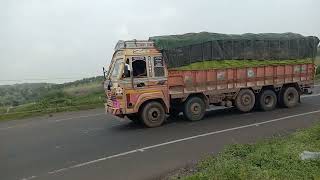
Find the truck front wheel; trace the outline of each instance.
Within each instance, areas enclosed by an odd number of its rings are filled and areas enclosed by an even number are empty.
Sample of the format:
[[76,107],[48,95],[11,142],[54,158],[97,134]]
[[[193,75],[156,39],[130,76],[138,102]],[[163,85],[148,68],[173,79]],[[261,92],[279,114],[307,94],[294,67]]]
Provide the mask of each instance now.
[[242,89],[238,94],[235,100],[235,105],[238,110],[242,112],[248,112],[252,110],[255,104],[255,96],[251,89]]
[[196,121],[200,120],[204,117],[205,113],[205,104],[203,100],[201,98],[197,97],[190,97],[185,103],[184,107],[184,111],[183,113],[186,119],[190,121]]
[[141,112],[141,118],[144,125],[151,128],[160,126],[164,123],[165,119],[165,111],[161,103],[154,101],[147,103],[143,108]]

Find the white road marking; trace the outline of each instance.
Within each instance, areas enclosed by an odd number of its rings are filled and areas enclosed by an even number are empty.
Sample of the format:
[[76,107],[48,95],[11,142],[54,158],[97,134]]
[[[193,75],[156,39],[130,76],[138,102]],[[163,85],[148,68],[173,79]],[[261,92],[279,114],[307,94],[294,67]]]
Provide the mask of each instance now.
[[102,158],[87,162],[71,166],[67,168],[63,168],[63,169],[68,170],[68,169],[80,167],[88,165],[102,161],[106,161],[105,160],[114,158],[127,155],[133,153],[138,152],[138,150],[133,150],[131,151],[125,152],[118,154],[117,154],[110,156]]
[[140,152],[144,152],[144,151],[168,145],[177,143],[194,139],[207,136],[218,134],[226,132],[233,131],[250,127],[258,126],[270,123],[284,120],[297,117],[313,114],[318,113],[320,113],[320,109],[315,111],[307,112],[289,116],[278,118],[258,123],[255,123],[226,129],[202,134],[188,137],[171,141],[166,142],[150,146],[147,146],[142,148],[129,151],[109,156],[90,161],[78,164],[64,168],[48,172],[49,174],[53,174],[65,171],[76,168],[85,166],[103,161],[114,158],[124,156],[135,153]]
[[[89,115],[81,116],[66,118],[62,119],[51,120],[50,119],[48,123],[52,123],[64,121],[69,120],[81,118],[85,118],[97,116],[106,114],[104,113],[96,113],[98,114],[93,114]],[[20,124],[12,126],[9,126],[4,128],[0,128],[0,130],[6,130],[19,127],[25,127],[29,125],[34,123],[35,122],[30,122],[28,123]]]
[[65,168],[61,168],[63,169],[60,169],[48,172],[48,174],[53,174],[64,171],[64,170],[68,170]]
[[3,128],[0,128],[0,130],[6,130],[18,127],[25,127],[29,124],[22,124],[20,125],[16,125]]
[[[50,121],[48,122],[51,123],[64,121],[80,118],[85,118],[97,116],[106,114],[104,113],[99,113],[95,114],[82,116],[73,117],[61,119],[58,119]],[[3,128],[0,128],[0,132],[2,130],[6,130],[18,127],[25,127],[30,124],[32,123],[26,123],[24,124],[16,125]],[[305,98],[312,97],[320,96],[320,93],[318,94],[305,95],[301,96],[301,98]],[[121,119],[118,121],[122,122],[126,122],[126,120],[125,119]],[[223,110],[226,107],[222,107]],[[314,85],[316,86],[320,86],[320,85]],[[215,110],[217,109],[216,107]]]
[[[236,127],[218,131],[206,133],[181,139],[170,141],[164,143],[158,144],[152,146],[148,146],[143,148],[130,151],[110,156],[79,164],[56,170],[48,172],[48,174],[54,174],[65,171],[71,169],[80,167],[85,166],[103,161],[114,158],[138,152],[144,152],[145,150],[152,149],[158,147],[176,143],[189,140],[198,138],[212,135],[230,131],[237,130],[241,129],[255,126],[257,127],[260,125],[292,118],[311,114],[320,113],[320,109],[316,111],[312,111],[310,112],[293,115],[262,122]],[[97,116],[105,114],[106,113],[100,113],[96,114],[84,116],[81,116],[55,120],[55,122],[70,120],[78,118],[84,118]],[[320,94],[314,94],[310,95],[304,95],[300,97],[302,98],[306,98],[311,97],[320,96]],[[18,125],[14,126],[10,126],[5,128],[0,128],[0,130],[5,130],[17,127],[22,127]],[[23,178],[22,180],[30,180],[38,177],[36,176],[32,176],[27,178]],[[316,85],[313,85],[316,87],[320,87],[320,84]]]
[[31,177],[20,179],[23,180],[30,180],[38,177],[36,176],[29,176]]
[[68,118],[60,119],[55,120],[55,122],[59,122],[63,121],[70,120],[78,118],[85,118],[97,116],[106,114],[104,113],[99,113],[97,114],[87,115],[83,116],[73,117]]

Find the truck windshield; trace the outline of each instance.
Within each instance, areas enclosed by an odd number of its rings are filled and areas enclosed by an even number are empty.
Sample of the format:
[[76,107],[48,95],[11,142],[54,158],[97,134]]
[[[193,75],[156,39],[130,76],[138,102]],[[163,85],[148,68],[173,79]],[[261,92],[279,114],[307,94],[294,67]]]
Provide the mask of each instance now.
[[114,65],[110,68],[112,68],[111,71],[110,78],[113,79],[120,79],[123,73],[124,65],[123,59],[117,59],[114,63]]

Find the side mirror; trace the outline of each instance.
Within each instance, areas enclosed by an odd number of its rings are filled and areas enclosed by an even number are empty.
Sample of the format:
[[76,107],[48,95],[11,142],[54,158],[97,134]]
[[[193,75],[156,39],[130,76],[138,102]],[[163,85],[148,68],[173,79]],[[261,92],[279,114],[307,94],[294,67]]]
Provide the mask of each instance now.
[[103,74],[105,81],[106,79],[106,72],[104,66],[103,68]]

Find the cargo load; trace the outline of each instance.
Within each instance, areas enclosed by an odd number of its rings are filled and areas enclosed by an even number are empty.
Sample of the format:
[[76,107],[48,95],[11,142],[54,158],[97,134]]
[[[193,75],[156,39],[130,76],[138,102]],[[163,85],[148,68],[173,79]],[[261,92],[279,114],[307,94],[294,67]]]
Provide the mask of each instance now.
[[[314,36],[303,36],[299,34],[291,33],[268,33],[254,34],[250,33],[239,35],[202,32],[200,33],[191,33],[180,35],[158,36],[150,37],[149,40],[153,41],[158,49],[162,51],[164,58],[167,64],[168,68],[175,68],[188,66],[188,65],[201,62],[202,68],[205,64],[215,66],[205,61],[224,61],[218,64],[221,64],[227,65],[226,61],[232,60],[228,64],[242,64],[247,63],[244,61],[250,61],[250,65],[253,61],[253,63],[265,65],[265,63],[273,64],[284,63],[293,64],[303,62],[312,59],[316,56],[319,39]],[[244,62],[240,63],[234,60],[241,60]],[[262,60],[270,62],[259,62]]]

